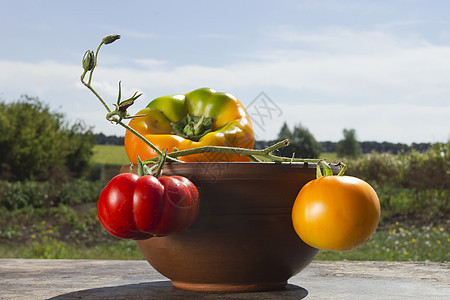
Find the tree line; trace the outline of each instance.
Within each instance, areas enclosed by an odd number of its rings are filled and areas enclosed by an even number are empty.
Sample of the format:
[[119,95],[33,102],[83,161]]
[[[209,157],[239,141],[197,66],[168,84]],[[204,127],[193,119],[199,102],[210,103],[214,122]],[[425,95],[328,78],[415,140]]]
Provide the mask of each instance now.
[[[360,155],[373,152],[382,153],[390,153],[395,154],[411,152],[413,150],[421,152],[425,152],[432,147],[432,143],[414,143],[410,145],[399,143],[368,141],[358,142],[355,129],[343,129],[343,134],[342,139],[337,142],[329,141],[324,141],[320,142],[315,140],[314,136],[310,133],[308,129],[300,124],[294,126],[293,131],[284,123],[278,134],[277,139],[278,140],[287,138],[292,142],[289,146],[280,150],[280,154],[286,156],[296,156],[307,158],[315,158],[319,157],[320,153],[336,153],[340,157],[347,157],[354,158]],[[270,141],[255,141],[255,148],[262,149],[272,144],[277,140]]]
[[[355,129],[344,129],[342,138],[339,142],[327,141],[317,141],[307,128],[300,124],[296,125],[291,130],[285,122],[278,133],[277,139],[273,140],[261,140],[255,141],[255,149],[262,149],[275,143],[283,139],[290,139],[290,146],[279,150],[278,155],[289,156],[295,155],[304,157],[317,158],[322,153],[337,153],[343,156],[357,157],[359,155],[373,152],[398,154],[408,152],[412,150],[423,152],[427,151],[433,145],[430,143],[413,143],[410,145],[402,143],[367,141],[358,142]],[[110,135],[108,136],[101,133],[96,135],[96,140],[97,144],[106,145],[124,145],[124,140],[123,136]]]

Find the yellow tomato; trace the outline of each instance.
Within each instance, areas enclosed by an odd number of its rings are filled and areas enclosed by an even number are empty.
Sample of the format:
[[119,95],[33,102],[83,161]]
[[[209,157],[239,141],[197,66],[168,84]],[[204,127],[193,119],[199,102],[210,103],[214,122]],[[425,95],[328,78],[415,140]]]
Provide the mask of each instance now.
[[363,180],[349,176],[323,176],[308,183],[301,189],[295,201],[292,212],[292,220],[295,231],[304,242],[313,247],[324,250],[347,251],[359,247],[375,232],[380,218],[380,205],[378,197],[373,188]]

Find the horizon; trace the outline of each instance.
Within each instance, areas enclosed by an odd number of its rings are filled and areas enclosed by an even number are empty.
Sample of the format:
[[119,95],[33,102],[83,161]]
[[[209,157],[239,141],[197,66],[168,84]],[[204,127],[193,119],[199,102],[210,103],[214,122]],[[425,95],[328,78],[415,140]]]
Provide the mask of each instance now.
[[[414,145],[425,145],[444,144],[450,142],[450,141],[444,142],[421,142],[403,143],[397,142],[381,141],[365,140],[361,140],[357,139],[357,142],[361,144],[362,143],[377,143],[382,144],[384,143],[396,145],[407,145],[405,146],[411,147]],[[94,135],[99,135],[103,134],[106,138],[124,138],[124,135],[120,136],[115,134],[109,135],[104,135],[106,134],[100,132],[96,134],[94,131]],[[334,141],[326,140],[315,140],[319,143],[337,143],[341,140]],[[275,140],[279,140],[276,138],[271,140],[267,140],[255,139],[255,143],[258,142],[272,142]],[[116,144],[104,144],[107,145],[118,145]],[[342,137],[341,141],[344,138]]]

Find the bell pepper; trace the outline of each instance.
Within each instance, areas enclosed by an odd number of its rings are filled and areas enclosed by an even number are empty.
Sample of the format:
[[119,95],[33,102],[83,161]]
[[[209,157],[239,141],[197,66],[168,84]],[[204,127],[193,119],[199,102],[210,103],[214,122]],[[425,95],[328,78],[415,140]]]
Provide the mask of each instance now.
[[[184,150],[213,145],[220,146],[246,148],[252,149],[254,145],[254,133],[250,118],[242,103],[231,94],[219,92],[209,88],[200,88],[183,95],[174,95],[159,97],[150,102],[147,107],[137,113],[138,117],[131,120],[129,126],[141,134],[161,151],[170,153],[175,150]],[[157,156],[156,152],[128,130],[125,135],[125,149],[131,162],[138,163],[138,154],[142,161]],[[207,152],[178,157],[182,161],[190,162],[201,161],[250,161],[247,157],[235,154],[229,154],[213,152]]]

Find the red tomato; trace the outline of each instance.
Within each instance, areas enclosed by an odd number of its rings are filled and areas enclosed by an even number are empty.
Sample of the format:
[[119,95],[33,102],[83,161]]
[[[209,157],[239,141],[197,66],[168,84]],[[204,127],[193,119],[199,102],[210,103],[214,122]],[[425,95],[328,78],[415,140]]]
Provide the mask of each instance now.
[[375,232],[380,218],[380,205],[378,197],[373,188],[366,182],[357,178],[349,176],[323,176],[306,184],[299,193],[295,201],[292,212],[292,218],[294,229],[302,240],[309,245],[316,248],[325,250],[344,251],[350,250],[360,246]]
[[186,178],[179,176],[162,177],[158,179],[150,175],[140,176],[130,173],[124,173],[116,176],[111,180],[101,193],[98,204],[98,217],[105,230],[116,237],[139,240],[149,238],[156,235],[167,235],[179,232],[191,226],[194,222],[199,212],[199,196],[198,191],[194,184]]

